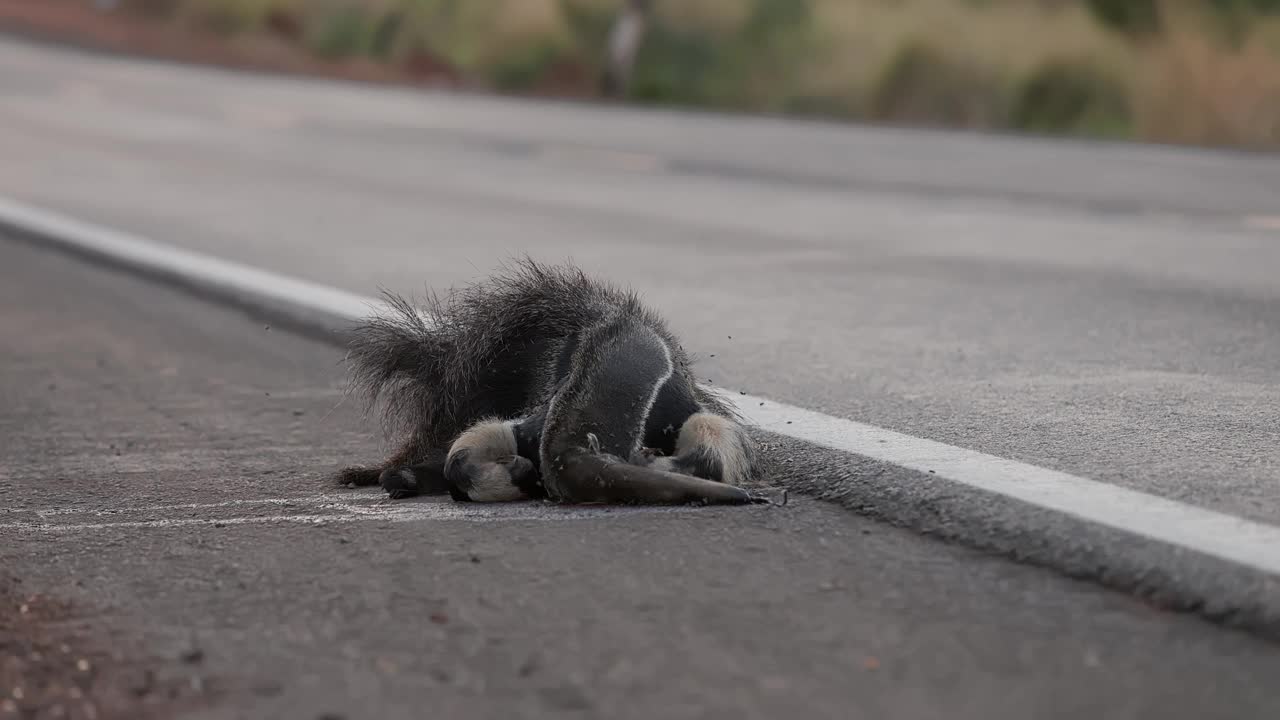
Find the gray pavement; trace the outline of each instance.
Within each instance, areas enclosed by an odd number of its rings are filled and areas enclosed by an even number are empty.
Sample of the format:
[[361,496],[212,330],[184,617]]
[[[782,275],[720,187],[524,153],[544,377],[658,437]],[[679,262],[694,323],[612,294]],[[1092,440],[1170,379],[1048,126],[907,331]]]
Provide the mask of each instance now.
[[0,44],[0,156],[0,193],[102,224],[365,294],[381,286],[411,292],[471,281],[514,253],[578,263],[645,292],[700,355],[708,380],[777,400],[1258,520],[1280,523],[1280,285],[1274,269],[1280,266],[1280,161],[1274,156],[882,130],[508,101],[252,76],[59,52],[20,43]]
[[[0,194],[162,241],[369,295],[381,286],[412,292],[473,280],[515,252],[578,263],[637,289],[669,316],[714,384],[1275,524],[1280,522],[1280,280],[1280,160],[1270,156],[870,129],[452,96],[244,75],[90,56],[3,41],[0,63]],[[336,493],[317,484],[332,467],[376,454],[370,431],[339,398],[339,353],[248,318],[0,239],[4,368],[0,489],[0,596],[14,583],[72,601],[96,629],[140,640],[139,661],[182,682],[213,716],[400,717],[424,706],[499,718],[576,710],[591,716],[1034,717],[1270,717],[1275,710],[1275,648],[1084,585],[850,516],[804,497],[789,508],[738,511],[559,514],[537,506],[470,515],[445,502],[385,506],[375,493]],[[970,493],[911,472],[783,442],[781,478],[867,514],[1256,628],[1280,629],[1275,580],[1191,560],[1182,552]],[[194,642],[206,648],[207,664],[176,661]]]
[[[1077,582],[873,522],[801,496],[786,508],[562,512],[536,504],[498,515],[469,515],[433,499],[388,505],[375,492],[336,490],[324,482],[329,470],[380,451],[352,403],[340,403],[340,351],[156,286],[8,241],[0,242],[0,434],[0,581],[21,580],[22,594],[71,608],[66,617],[103,637],[127,639],[102,666],[138,669],[67,701],[78,718],[117,682],[130,684],[93,713],[97,717],[173,717],[173,708],[134,690],[142,667],[152,675],[145,687],[181,687],[188,718],[573,717],[662,718],[1268,718],[1280,711],[1276,646]],[[86,682],[67,661],[50,672],[62,688]],[[0,628],[35,623],[5,603]]]

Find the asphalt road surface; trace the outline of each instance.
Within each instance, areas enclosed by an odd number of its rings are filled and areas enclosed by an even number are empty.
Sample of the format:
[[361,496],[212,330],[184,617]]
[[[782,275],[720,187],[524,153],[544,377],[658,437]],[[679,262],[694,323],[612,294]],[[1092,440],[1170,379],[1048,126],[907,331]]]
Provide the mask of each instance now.
[[[629,718],[1134,718],[1275,717],[1280,656],[1275,645],[1180,614],[1163,613],[1123,595],[862,519],[835,506],[801,497],[784,508],[556,511],[537,504],[493,511],[426,499],[388,506],[375,490],[335,490],[325,473],[380,451],[352,403],[341,403],[340,350],[264,327],[250,318],[23,245],[0,242],[0,327],[3,343],[0,557],[13,602],[67,604],[61,622],[85,625],[72,650],[7,679],[26,696],[73,709],[101,701],[99,716],[130,717],[140,704],[163,716],[177,708],[209,718],[590,717]],[[66,692],[86,680],[73,666],[83,655],[106,675],[76,700]],[[25,648],[27,613],[17,615],[3,646]],[[84,655],[113,644],[105,636],[130,643],[120,657]],[[43,695],[37,686],[46,679],[63,687]]]
[[[1280,206],[1280,160],[1229,153],[1040,142],[451,97],[178,68],[3,43],[0,54],[0,194],[203,252],[358,292],[439,289],[481,276],[514,252],[575,261],[636,288],[668,315],[716,384],[1272,524],[1280,522]],[[9,643],[68,709],[88,698],[129,718],[139,703],[211,717],[470,717],[531,717],[570,712],[601,717],[1273,717],[1280,708],[1277,646],[1082,583],[875,523],[805,497],[782,509],[557,513],[535,505],[495,513],[424,501],[386,507],[374,493],[339,492],[322,484],[329,469],[378,454],[371,430],[340,397],[340,352],[161,288],[6,241],[0,243],[4,352],[0,535]],[[74,695],[83,671],[39,643],[129,670]]]

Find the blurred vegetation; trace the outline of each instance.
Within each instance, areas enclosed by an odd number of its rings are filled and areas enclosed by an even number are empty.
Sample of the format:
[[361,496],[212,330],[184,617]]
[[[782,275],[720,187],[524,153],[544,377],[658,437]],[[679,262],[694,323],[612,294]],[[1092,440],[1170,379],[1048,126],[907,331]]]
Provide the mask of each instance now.
[[[628,87],[631,101],[804,114],[905,123],[1247,146],[1280,146],[1280,0],[656,0]],[[324,58],[372,61],[415,69],[444,69],[467,82],[504,91],[596,94],[611,25],[622,0],[123,0],[127,9],[227,35],[265,34]]]

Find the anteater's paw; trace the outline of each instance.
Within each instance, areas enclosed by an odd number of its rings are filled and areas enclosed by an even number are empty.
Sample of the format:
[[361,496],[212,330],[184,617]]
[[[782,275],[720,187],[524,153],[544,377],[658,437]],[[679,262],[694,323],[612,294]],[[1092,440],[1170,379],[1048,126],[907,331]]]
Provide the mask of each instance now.
[[404,467],[384,470],[377,480],[391,499],[401,499],[415,496],[420,493],[420,487],[414,472],[411,468]]
[[665,456],[661,450],[656,448],[641,448],[628,458],[629,464],[656,470],[670,472],[675,471],[674,458]]
[[509,475],[512,483],[515,484],[522,482],[536,472],[536,468],[531,460],[522,456],[516,455],[499,461],[499,464],[505,468]]
[[379,484],[381,472],[381,468],[371,467],[357,467],[345,467],[337,473],[335,480],[337,485],[349,487],[365,487]]

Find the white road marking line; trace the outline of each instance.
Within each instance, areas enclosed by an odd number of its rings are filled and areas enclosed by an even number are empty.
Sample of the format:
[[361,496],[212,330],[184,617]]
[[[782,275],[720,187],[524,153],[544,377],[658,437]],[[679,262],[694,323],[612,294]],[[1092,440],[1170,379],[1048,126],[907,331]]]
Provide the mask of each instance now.
[[[741,411],[762,429],[812,442],[821,446],[865,456],[1000,495],[1163,542],[1178,545],[1280,576],[1280,528],[1180,503],[1176,501],[1069,474],[908,435],[851,420],[837,418],[747,395],[736,395]],[[715,388],[722,398],[734,403],[734,394]]]
[[208,518],[170,518],[135,521],[65,524],[51,523],[29,523],[17,522],[0,524],[0,531],[7,530],[48,533],[87,531],[120,528],[161,528],[197,525],[237,525],[261,523],[286,522],[314,523],[323,521],[344,522],[360,519],[367,519],[360,516],[331,514],[333,515],[280,515],[237,517],[216,519]]
[[[775,433],[914,470],[934,473],[935,477],[1157,541],[1195,551],[1273,575],[1280,575],[1280,527],[1259,523],[1132,490],[800,408],[757,397],[737,395],[713,388],[738,406],[746,420]],[[352,322],[384,307],[381,301],[319,284],[169,246],[113,230],[104,229],[0,197],[0,225],[21,233],[33,234],[48,242],[184,280],[194,285],[276,302],[330,316],[340,322]]]
[[[89,513],[101,516],[140,513],[153,515],[195,509],[212,509],[256,504],[287,505],[292,504],[313,512],[228,517],[176,517],[79,523],[39,522],[0,522],[0,530],[43,533],[77,532],[123,528],[157,528],[285,523],[320,524],[330,522],[380,521],[399,522],[455,520],[473,522],[519,521],[524,520],[555,521],[581,520],[616,515],[683,512],[691,508],[666,507],[559,506],[538,501],[487,504],[457,503],[452,501],[388,503],[381,495],[350,496],[341,501],[326,495],[298,498],[277,498],[209,503],[162,505]],[[31,511],[41,518],[60,515],[60,508]],[[326,513],[314,512],[319,509],[331,510]]]
[[[292,498],[235,499],[216,502],[198,503],[161,504],[142,506],[131,506],[119,508],[69,507],[39,509],[32,511],[41,518],[73,514],[88,514],[96,516],[106,516],[148,512],[161,512],[181,510],[200,510],[242,506],[263,505],[279,505],[302,504],[313,505],[319,503],[347,503],[359,497],[334,494]],[[380,500],[380,497],[371,497],[372,500]]]
[[178,278],[200,287],[211,287],[237,294],[247,294],[309,309],[342,318],[360,317],[382,305],[380,301],[327,286],[281,275],[147,240],[125,233],[96,226],[0,197],[0,224],[20,233],[26,231],[36,233],[43,239],[81,250],[106,259],[127,263],[134,267]]

